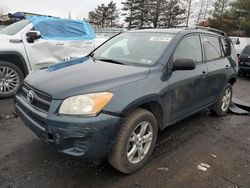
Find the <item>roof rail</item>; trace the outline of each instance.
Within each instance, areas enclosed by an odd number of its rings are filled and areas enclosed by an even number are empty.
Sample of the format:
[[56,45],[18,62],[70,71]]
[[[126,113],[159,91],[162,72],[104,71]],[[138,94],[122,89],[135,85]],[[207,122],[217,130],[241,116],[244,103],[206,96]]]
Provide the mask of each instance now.
[[149,26],[150,27],[145,27],[133,28],[138,30],[143,29],[166,29],[179,28],[187,28],[187,26],[177,26],[163,27],[156,27],[156,28]]
[[193,27],[195,28],[185,28],[188,29],[199,29],[208,31],[216,33],[223,36],[227,36],[227,34],[223,31],[208,27],[198,26]]
[[129,30],[134,30],[149,29],[169,29],[173,28],[172,29],[174,28],[179,29],[177,28],[182,28],[186,30],[190,30],[197,29],[204,30],[216,33],[223,36],[227,36],[227,34],[223,31],[208,27],[198,26],[191,27],[185,26],[173,26],[169,27],[161,27],[157,28],[151,27],[147,27],[133,28]]

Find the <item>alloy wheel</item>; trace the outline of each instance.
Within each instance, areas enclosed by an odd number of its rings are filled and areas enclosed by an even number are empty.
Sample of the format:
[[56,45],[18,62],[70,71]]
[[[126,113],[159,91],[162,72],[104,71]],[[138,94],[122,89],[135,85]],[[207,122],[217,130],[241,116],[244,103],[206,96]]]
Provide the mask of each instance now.
[[141,123],[133,130],[133,131],[128,142],[127,147],[127,158],[130,163],[135,164],[136,164],[142,161],[149,151],[152,143],[153,137],[153,128],[151,124],[149,122],[145,121]]
[[221,107],[222,111],[225,111],[223,112],[227,111],[230,105],[231,101],[232,93],[230,89],[226,89],[226,91],[224,93],[224,97],[222,99],[222,106]]
[[20,79],[18,74],[15,70],[10,67],[2,66],[0,66],[0,94],[8,94],[14,92],[16,90],[20,83]]

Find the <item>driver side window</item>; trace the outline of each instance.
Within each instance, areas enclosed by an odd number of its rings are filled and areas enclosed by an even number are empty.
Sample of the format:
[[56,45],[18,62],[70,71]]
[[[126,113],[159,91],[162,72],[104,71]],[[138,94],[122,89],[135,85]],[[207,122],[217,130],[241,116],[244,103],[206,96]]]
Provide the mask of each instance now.
[[179,59],[187,58],[191,58],[197,63],[202,62],[202,51],[200,37],[197,35],[192,35],[194,36],[189,36],[183,39],[179,44],[175,51],[173,56],[174,60]]

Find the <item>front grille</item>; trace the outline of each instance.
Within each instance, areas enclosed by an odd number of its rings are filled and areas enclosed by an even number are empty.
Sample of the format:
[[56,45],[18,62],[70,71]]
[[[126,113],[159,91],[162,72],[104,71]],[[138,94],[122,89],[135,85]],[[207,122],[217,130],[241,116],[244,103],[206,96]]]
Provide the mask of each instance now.
[[42,127],[46,128],[45,127],[46,123],[46,119],[37,115],[25,107],[23,104],[19,103],[18,104],[19,108],[20,108],[34,121]]
[[[19,92],[18,94],[34,107],[44,112],[48,112],[50,107],[51,101],[52,101],[51,96],[35,89],[30,86],[29,85],[24,83],[25,84],[22,84],[19,90]],[[32,100],[28,100],[28,95],[30,92],[32,96]]]

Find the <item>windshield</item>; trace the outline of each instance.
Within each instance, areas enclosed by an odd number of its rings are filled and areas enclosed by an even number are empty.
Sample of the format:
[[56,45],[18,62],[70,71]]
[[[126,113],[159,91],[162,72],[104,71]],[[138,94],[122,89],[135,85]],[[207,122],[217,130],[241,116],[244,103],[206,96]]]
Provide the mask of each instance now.
[[250,55],[250,45],[248,46],[246,46],[243,51],[242,54],[246,54]]
[[153,65],[158,60],[165,50],[174,36],[174,34],[162,33],[155,33],[129,32],[121,34],[114,38],[110,40],[103,45],[94,52],[93,56],[96,60],[100,60],[110,62],[118,62],[122,64],[135,65]]
[[7,27],[1,30],[0,29],[0,34],[13,35],[15,35],[16,34],[30,23],[31,22],[27,20],[24,20],[14,23]]

